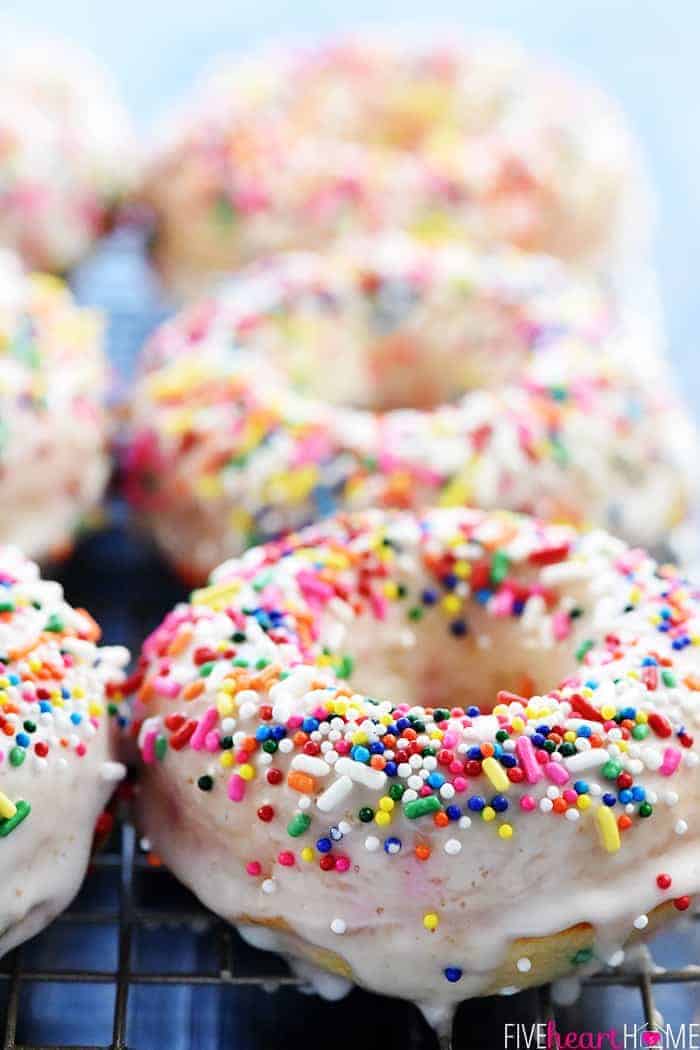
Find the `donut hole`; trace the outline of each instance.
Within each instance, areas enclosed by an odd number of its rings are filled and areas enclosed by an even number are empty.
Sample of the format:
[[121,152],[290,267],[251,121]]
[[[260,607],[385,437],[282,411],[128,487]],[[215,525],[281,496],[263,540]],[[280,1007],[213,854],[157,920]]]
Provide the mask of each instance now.
[[[332,646],[352,671],[349,682],[352,688],[373,698],[429,707],[478,706],[483,712],[492,710],[500,689],[528,697],[543,694],[558,686],[576,666],[576,652],[584,637],[585,617],[572,619],[570,637],[553,642],[542,626],[547,614],[541,600],[536,599],[541,616],[532,607],[521,616],[496,614],[471,596],[457,610],[448,600],[455,593],[442,591],[433,580],[412,577],[399,584],[406,589],[406,598],[390,605],[384,618],[379,619],[368,609],[345,629],[339,629],[340,646],[331,631]],[[568,583],[567,602],[576,609],[577,586]],[[533,575],[524,574],[513,578],[523,585],[533,581]],[[548,598],[548,609],[561,599],[553,591]]]
[[[424,256],[424,268],[409,271],[405,265],[387,266],[384,259],[362,263],[362,252],[356,248],[347,267],[322,274],[318,260],[300,256],[287,257],[288,279],[275,292],[275,298],[256,314],[253,323],[246,314],[237,326],[236,345],[255,352],[258,369],[266,369],[282,386],[310,399],[344,407],[381,412],[404,409],[429,410],[454,401],[475,389],[498,389],[517,375],[529,350],[530,327],[522,321],[522,305],[487,284],[471,283],[461,255],[459,275],[435,273],[436,262]],[[449,270],[449,254],[443,254],[439,263]]]

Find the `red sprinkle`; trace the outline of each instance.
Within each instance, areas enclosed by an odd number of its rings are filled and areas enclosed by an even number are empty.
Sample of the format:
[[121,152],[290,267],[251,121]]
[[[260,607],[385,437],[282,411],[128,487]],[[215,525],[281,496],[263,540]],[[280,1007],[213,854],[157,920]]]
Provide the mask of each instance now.
[[648,716],[648,724],[658,737],[667,738],[672,735],[672,726],[668,719],[663,715],[656,711]]

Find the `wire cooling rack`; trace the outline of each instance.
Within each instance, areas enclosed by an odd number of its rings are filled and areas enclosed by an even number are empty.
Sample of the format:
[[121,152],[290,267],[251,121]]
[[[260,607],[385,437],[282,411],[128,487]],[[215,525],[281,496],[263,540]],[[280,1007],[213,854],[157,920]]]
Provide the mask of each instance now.
[[[138,847],[133,826],[125,821],[114,835],[114,843],[96,858],[79,900],[44,933],[8,956],[0,966],[0,983],[5,1002],[2,1050],[173,1050],[177,1047],[277,1050],[316,1046],[311,1031],[333,1035],[332,1048],[380,1046],[389,1050],[434,1050],[436,1041],[414,1008],[356,991],[342,1003],[326,1004],[314,998],[301,999],[299,982],[278,958],[246,946],[233,929],[204,910],[163,868],[153,867]],[[700,967],[667,969],[650,966],[637,972],[609,971],[585,980],[579,1004],[573,1008],[555,1007],[549,989],[532,990],[507,999],[472,1001],[461,1008],[448,1046],[455,1050],[494,1050],[505,1046],[506,1023],[511,1025],[510,1045],[516,1046],[515,1025],[524,1033],[552,1019],[562,1032],[665,1024],[677,1028],[690,1022],[699,998]],[[669,935],[674,958],[696,953],[700,914],[686,921],[684,932]],[[73,1041],[56,1042],[50,1028],[65,1032],[68,1023]],[[167,992],[187,996],[184,1010]],[[56,958],[76,961],[56,967]],[[179,1035],[168,1035],[173,1025],[179,1025]]]

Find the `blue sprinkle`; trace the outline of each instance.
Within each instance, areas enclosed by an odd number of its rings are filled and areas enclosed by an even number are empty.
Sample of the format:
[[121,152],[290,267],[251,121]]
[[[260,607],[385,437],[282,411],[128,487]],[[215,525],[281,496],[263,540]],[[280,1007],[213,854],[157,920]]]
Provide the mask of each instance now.
[[473,705],[467,708],[467,715],[472,718],[480,717],[481,712],[479,707]]
[[444,784],[445,780],[443,775],[435,771],[430,773],[427,779],[427,784],[433,788],[438,789]]
[[326,837],[322,837],[316,841],[316,847],[318,851],[325,854],[329,852],[332,848],[332,843],[331,839]]
[[644,801],[646,798],[646,792],[644,788],[640,786],[633,786],[631,790],[632,797],[633,801],[638,802]]
[[574,783],[574,789],[579,795],[583,794],[587,794],[589,791],[589,784],[585,781],[579,780]]
[[447,816],[449,820],[454,821],[458,820],[461,815],[461,811],[459,806],[452,804],[447,806],[445,811]]
[[369,762],[370,758],[370,751],[365,747],[359,745],[352,748],[351,755],[354,760],[365,764]]
[[399,838],[392,836],[384,840],[384,849],[387,854],[392,855],[399,853],[402,847],[402,843]]
[[318,720],[312,717],[305,717],[302,723],[302,728],[305,733],[309,733],[313,732],[318,729],[319,724]]
[[433,605],[436,603],[438,595],[434,590],[429,589],[425,589],[422,593],[421,598],[423,604],[429,605]]
[[614,794],[609,793],[605,793],[602,797],[602,801],[606,806],[611,807],[615,806],[617,800]]
[[509,807],[508,799],[501,795],[497,795],[492,798],[491,803],[492,808],[497,812],[505,812]]
[[619,792],[618,798],[621,804],[626,805],[633,801],[633,797],[632,792],[628,789],[624,789]]
[[82,721],[82,717],[79,713],[75,712],[70,715],[71,722],[75,725],[79,725]]
[[455,983],[459,981],[462,977],[463,971],[457,967],[446,967],[444,971],[444,975],[448,982]]
[[25,733],[18,733],[16,736],[16,744],[24,748],[28,748],[31,742],[30,737]]
[[384,767],[384,771],[389,777],[393,777],[397,775],[397,764],[393,761],[388,761]]
[[484,798],[480,796],[472,796],[468,801],[467,805],[470,810],[474,812],[481,812],[485,807],[486,803]]

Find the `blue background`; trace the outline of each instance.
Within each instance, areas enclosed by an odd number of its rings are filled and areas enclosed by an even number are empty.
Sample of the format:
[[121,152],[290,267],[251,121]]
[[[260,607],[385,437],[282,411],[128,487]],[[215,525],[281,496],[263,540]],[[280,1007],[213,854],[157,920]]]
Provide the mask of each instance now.
[[138,122],[145,130],[168,104],[181,95],[204,64],[219,51],[241,49],[278,35],[317,33],[359,24],[454,24],[469,29],[505,31],[534,49],[590,75],[623,104],[642,142],[658,198],[656,252],[673,358],[682,376],[687,397],[695,403],[700,392],[700,371],[696,364],[696,334],[700,320],[696,256],[700,226],[700,187],[697,173],[700,166],[700,4],[689,0],[507,0],[487,5],[454,0],[435,0],[429,5],[411,0],[354,0],[350,4],[319,0],[231,2],[224,0],[170,0],[124,0],[108,3],[98,0],[11,0],[0,7],[19,22],[66,34],[97,52],[111,67]]

